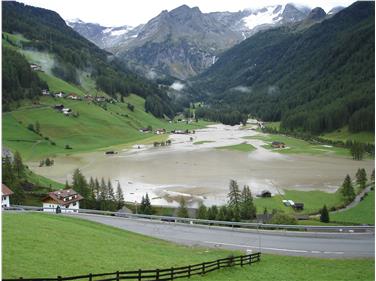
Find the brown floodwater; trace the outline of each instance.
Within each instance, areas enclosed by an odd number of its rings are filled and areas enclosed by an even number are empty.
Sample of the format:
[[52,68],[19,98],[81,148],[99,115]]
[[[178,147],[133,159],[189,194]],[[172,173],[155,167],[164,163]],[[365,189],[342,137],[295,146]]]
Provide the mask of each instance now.
[[178,149],[174,146],[157,148],[151,148],[140,151],[125,151],[116,155],[106,156],[101,152],[78,155],[74,157],[60,157],[55,160],[56,166],[37,168],[34,162],[31,167],[38,173],[44,175],[60,182],[71,179],[73,168],[80,168],[84,175],[88,177],[111,179],[115,185],[119,181],[124,191],[127,202],[138,200],[147,192],[151,195],[153,204],[176,204],[168,201],[181,194],[197,200],[203,200],[208,204],[219,204],[225,202],[228,186],[230,179],[237,180],[240,186],[249,185],[254,195],[265,189],[275,193],[282,192],[286,188],[290,189],[335,191],[348,173],[353,178],[358,168],[366,168],[369,175],[374,167],[374,161],[370,160],[359,161],[331,156],[283,155],[260,148],[260,141],[255,140],[253,144],[259,149],[251,153],[221,150],[210,148]]

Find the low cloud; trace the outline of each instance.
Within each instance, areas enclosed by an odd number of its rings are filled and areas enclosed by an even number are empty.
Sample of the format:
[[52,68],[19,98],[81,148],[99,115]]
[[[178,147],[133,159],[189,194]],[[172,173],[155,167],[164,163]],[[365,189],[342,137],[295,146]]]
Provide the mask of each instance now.
[[250,87],[242,86],[238,86],[233,88],[232,89],[232,90],[244,93],[250,93],[252,92],[252,88]]
[[169,87],[172,89],[176,91],[180,91],[184,89],[185,87],[186,86],[182,83],[178,81],[176,81]]

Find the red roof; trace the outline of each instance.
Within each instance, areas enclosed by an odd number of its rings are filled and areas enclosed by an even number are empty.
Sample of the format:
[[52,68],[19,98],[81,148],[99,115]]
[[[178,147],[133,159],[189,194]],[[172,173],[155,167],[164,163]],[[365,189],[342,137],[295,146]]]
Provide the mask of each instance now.
[[53,192],[49,192],[47,197],[42,200],[44,201],[51,198],[52,199],[58,203],[58,204],[63,206],[68,205],[71,203],[73,203],[81,200],[84,199],[82,196],[72,189],[69,189],[65,190],[58,190]]
[[2,184],[2,195],[7,196],[11,195],[13,194],[12,190],[8,189],[10,188],[6,186],[7,185]]

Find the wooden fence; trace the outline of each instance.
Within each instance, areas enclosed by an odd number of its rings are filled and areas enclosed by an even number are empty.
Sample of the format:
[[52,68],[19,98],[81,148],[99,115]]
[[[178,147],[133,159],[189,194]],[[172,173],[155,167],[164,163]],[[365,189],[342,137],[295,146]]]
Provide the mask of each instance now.
[[140,269],[135,271],[120,271],[109,273],[95,274],[79,275],[81,276],[63,277],[59,276],[56,278],[29,278],[9,279],[1,279],[4,281],[52,281],[78,280],[101,281],[134,280],[145,281],[166,281],[181,278],[189,278],[195,275],[203,275],[213,271],[228,267],[250,265],[253,263],[260,261],[261,254],[260,252],[251,254],[238,256],[231,256],[213,261],[209,262],[181,267],[174,267],[163,269],[144,270]]

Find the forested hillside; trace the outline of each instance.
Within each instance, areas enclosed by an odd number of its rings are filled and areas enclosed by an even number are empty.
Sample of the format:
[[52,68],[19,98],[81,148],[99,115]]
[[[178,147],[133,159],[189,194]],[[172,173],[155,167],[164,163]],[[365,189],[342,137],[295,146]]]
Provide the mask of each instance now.
[[259,33],[224,53],[212,67],[193,81],[193,88],[196,88],[195,98],[207,100],[211,105],[211,109],[207,109],[206,115],[215,114],[214,108],[224,113],[229,109],[238,111],[244,114],[252,114],[266,121],[281,121],[282,129],[305,131],[316,133],[331,131],[349,124],[349,131],[374,131],[374,57],[375,53],[374,44],[374,2],[357,2],[329,19],[303,30],[295,26],[283,27]]
[[[55,59],[52,69],[53,75],[73,84],[80,85],[79,72],[89,73],[90,78],[94,80],[97,88],[112,96],[118,94],[125,96],[133,93],[145,98],[154,95],[158,96],[157,110],[167,115],[173,115],[167,95],[159,89],[157,85],[139,77],[127,69],[110,54],[100,49],[66,25],[64,20],[55,12],[18,3],[5,1],[2,5],[2,17],[3,31],[12,34],[22,34],[27,40],[20,42],[20,48],[24,50],[36,50],[40,52],[47,52],[53,54]],[[19,88],[16,81],[5,79],[4,84],[4,98],[3,102],[6,110],[8,103],[29,96],[24,94],[22,95],[8,89]],[[22,70],[21,64],[17,64],[12,67],[3,67],[3,77],[11,77],[15,71],[23,74],[19,76],[29,76],[30,69],[26,70],[24,61]],[[9,64],[15,57],[14,52],[6,50],[3,53],[3,60]],[[40,85],[38,79],[34,79],[33,92],[38,92],[36,85]],[[31,82],[21,84],[22,88],[31,87]],[[18,61],[23,60],[18,56]]]

